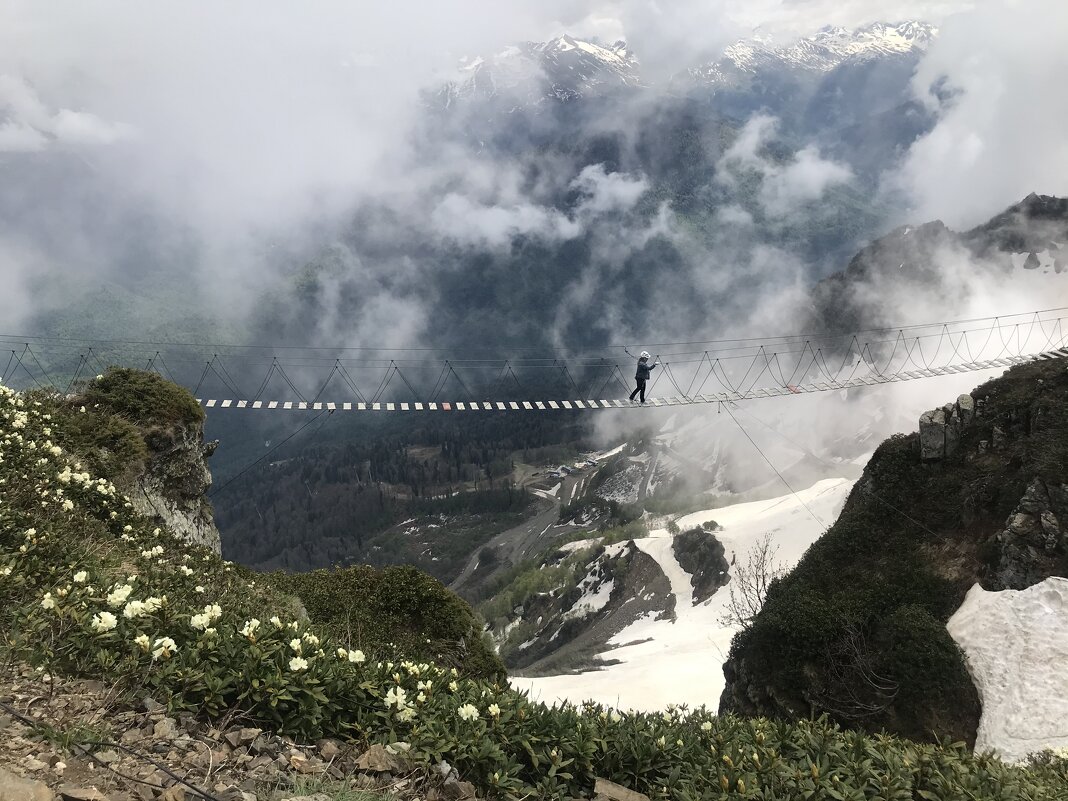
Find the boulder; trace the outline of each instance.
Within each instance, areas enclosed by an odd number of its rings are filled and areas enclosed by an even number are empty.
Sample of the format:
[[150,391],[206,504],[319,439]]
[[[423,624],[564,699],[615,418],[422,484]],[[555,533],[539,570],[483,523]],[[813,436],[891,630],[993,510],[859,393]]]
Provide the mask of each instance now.
[[942,408],[922,413],[919,422],[919,429],[921,456],[922,461],[934,461],[941,460],[945,455],[945,414]]
[[23,778],[0,768],[0,801],[53,801],[55,794],[42,782]]

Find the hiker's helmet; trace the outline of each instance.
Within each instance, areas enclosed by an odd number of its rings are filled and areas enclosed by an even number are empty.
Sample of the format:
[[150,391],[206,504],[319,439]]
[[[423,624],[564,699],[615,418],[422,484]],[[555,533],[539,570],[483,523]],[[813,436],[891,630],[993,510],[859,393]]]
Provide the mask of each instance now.
[[646,351],[642,351],[640,355],[640,359],[646,360],[650,358],[650,354]]

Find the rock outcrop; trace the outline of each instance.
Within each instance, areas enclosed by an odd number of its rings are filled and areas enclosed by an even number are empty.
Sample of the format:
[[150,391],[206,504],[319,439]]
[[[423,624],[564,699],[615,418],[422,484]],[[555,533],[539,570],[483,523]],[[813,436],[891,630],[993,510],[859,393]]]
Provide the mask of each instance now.
[[919,430],[921,457],[924,462],[936,461],[956,455],[960,444],[963,431],[974,419],[976,408],[973,398],[967,394],[961,394],[955,403],[950,403],[941,408],[926,412],[919,418]]
[[144,435],[151,454],[142,473],[135,478],[133,485],[124,488],[138,512],[168,527],[177,535],[196,545],[204,545],[221,554],[221,538],[214,522],[213,510],[206,494],[212,483],[212,478],[205,459],[214,452],[217,443],[205,443],[202,424],[191,424],[164,430],[151,430]]
[[1004,530],[995,535],[994,540],[998,553],[998,560],[991,583],[994,590],[1022,590],[1042,581],[1054,571],[1061,555],[1068,551],[1068,485],[1048,482],[1036,477],[1028,486],[1018,505],[1006,521]]

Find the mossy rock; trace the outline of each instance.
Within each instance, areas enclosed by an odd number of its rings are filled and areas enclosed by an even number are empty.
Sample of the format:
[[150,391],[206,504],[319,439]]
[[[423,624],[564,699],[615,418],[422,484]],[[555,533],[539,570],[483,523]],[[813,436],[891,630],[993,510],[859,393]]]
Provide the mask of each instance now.
[[101,407],[143,428],[199,425],[205,420],[205,414],[195,399],[186,389],[166,380],[157,374],[136,369],[111,367],[99,378],[89,383],[84,392],[82,402],[88,407]]

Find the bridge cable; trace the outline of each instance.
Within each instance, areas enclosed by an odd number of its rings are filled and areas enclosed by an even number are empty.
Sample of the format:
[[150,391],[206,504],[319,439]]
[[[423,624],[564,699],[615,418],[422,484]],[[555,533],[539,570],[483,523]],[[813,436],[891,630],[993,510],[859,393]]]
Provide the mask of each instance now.
[[6,381],[8,370],[15,358],[16,353],[13,349],[9,358],[8,364],[5,367],[3,372],[0,375],[0,383],[4,383]]
[[71,390],[78,378],[82,370],[87,365],[87,361],[84,355],[81,354],[79,364],[66,388],[65,394],[70,394]]
[[46,381],[48,386],[58,390],[58,388],[52,380],[43,366],[27,343],[27,350],[40,370]]
[[828,526],[818,517],[790,485],[782,474],[760,448],[734,415],[730,407],[731,403],[723,404],[731,418],[749,441],[775,473],[795,498],[805,509],[816,522],[826,530]]
[[[838,473],[838,466],[827,461],[806,447],[791,438],[741,406],[736,406],[737,409],[772,432],[791,444],[800,449],[809,456]],[[937,538],[940,536],[920,522],[874,492],[861,481],[857,480],[854,483],[860,490],[886,506],[919,528]],[[847,478],[839,474],[839,478]]]
[[333,415],[334,410],[324,410],[307,421],[295,431],[244,468],[219,487],[209,492],[208,497],[211,498],[215,497],[246,473],[300,433],[321,417]]

